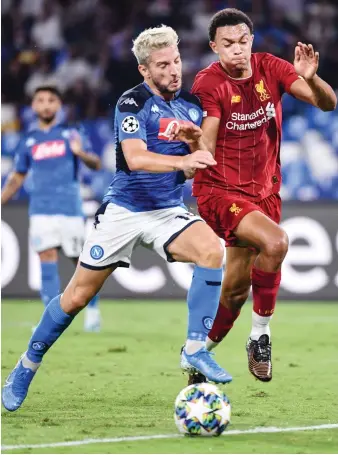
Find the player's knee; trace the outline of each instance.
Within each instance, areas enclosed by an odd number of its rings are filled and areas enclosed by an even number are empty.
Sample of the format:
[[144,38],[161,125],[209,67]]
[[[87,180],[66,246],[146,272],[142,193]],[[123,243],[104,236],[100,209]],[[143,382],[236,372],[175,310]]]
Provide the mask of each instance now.
[[85,307],[95,294],[96,293],[93,293],[90,287],[84,286],[76,286],[73,290],[71,297],[70,307],[72,312],[77,312],[81,310]]
[[277,259],[282,261],[284,258],[288,250],[289,240],[288,242],[288,237],[285,231],[281,230],[280,230],[279,234],[273,237],[267,244],[265,248],[265,252],[268,256],[273,257]]
[[54,248],[52,248],[39,253],[39,257],[41,262],[56,262],[58,258],[58,254],[56,249]]
[[199,258],[198,259],[197,264],[203,267],[208,267],[212,268],[217,267],[217,268],[222,266],[224,254],[224,249],[220,242],[218,237],[215,236],[215,238],[204,244],[200,246]]

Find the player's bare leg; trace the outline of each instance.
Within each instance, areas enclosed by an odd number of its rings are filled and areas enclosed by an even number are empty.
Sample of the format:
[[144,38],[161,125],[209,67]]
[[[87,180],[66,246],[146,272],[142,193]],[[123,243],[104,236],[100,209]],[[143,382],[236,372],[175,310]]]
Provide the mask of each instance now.
[[[99,295],[95,295],[88,304],[85,309],[84,316],[84,331],[89,332],[99,332],[101,329],[101,315],[99,306],[98,301],[99,303]],[[78,263],[78,258],[71,258],[76,267]]]
[[260,211],[256,210],[247,214],[240,222],[235,231],[236,236],[241,242],[245,242],[249,245],[256,247],[259,252],[253,267],[268,273],[278,273],[288,250],[288,238],[286,232],[276,223]]
[[167,250],[176,261],[183,262],[191,262],[196,264],[190,289],[188,295],[188,305],[189,311],[187,340],[181,355],[181,366],[183,370],[201,374],[210,381],[223,383],[230,382],[233,378],[217,364],[205,347],[205,340],[217,311],[221,287],[222,272],[223,248],[218,238],[207,224],[200,222],[196,222],[190,226],[183,232],[169,245]]
[[59,295],[52,300],[46,308],[38,325],[29,342],[27,351],[22,355],[14,369],[8,377],[2,391],[2,401],[6,409],[10,411],[16,411],[22,404],[27,395],[29,386],[36,372],[40,366],[44,355],[68,327],[76,316],[100,290],[104,282],[113,271],[115,267],[111,267],[103,270],[91,270],[78,265],[73,277],[62,295]]
[[241,309],[248,297],[250,292],[252,267],[258,253],[251,249],[244,247],[230,247],[226,249],[226,255],[227,261],[223,279],[220,303],[215,321],[212,328],[209,333],[207,339],[207,349],[213,349],[219,342],[223,340],[232,328],[235,321],[238,317]]

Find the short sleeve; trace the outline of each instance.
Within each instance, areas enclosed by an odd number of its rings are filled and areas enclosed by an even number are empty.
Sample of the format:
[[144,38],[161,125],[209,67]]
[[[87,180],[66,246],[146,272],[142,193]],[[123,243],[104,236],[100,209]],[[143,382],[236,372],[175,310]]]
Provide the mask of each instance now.
[[26,139],[22,139],[18,145],[15,152],[14,163],[14,168],[15,172],[22,173],[27,173],[30,167],[30,150],[28,146],[26,144]]
[[290,93],[291,86],[297,79],[301,79],[301,76],[298,75],[293,65],[285,60],[279,58],[271,55],[269,55],[270,62],[269,63],[271,73],[276,77],[282,87],[282,92]]
[[120,100],[116,107],[116,113],[115,111],[116,118],[116,122],[118,130],[118,138],[119,142],[120,142],[126,139],[140,139],[147,143],[146,120],[146,106],[138,106],[137,101],[133,98],[125,98]]
[[194,82],[191,92],[198,97],[202,105],[203,111],[203,118],[208,116],[220,118],[222,117],[222,110],[220,101],[210,78],[206,75],[201,76],[197,75]]

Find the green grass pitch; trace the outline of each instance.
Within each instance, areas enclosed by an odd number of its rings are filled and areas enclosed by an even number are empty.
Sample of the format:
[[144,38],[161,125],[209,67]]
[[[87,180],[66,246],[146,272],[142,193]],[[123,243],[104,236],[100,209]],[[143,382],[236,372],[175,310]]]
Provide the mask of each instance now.
[[[179,351],[185,336],[186,322],[186,306],[181,302],[103,301],[102,305],[103,329],[101,333],[82,333],[83,318],[80,314],[73,324],[46,356],[42,366],[31,386],[29,394],[22,408],[13,414],[2,410],[2,445],[39,444],[78,440],[177,433],[173,418],[173,405],[176,395],[186,384],[186,378],[179,370]],[[258,427],[295,427],[338,423],[338,305],[325,303],[291,303],[279,303],[272,323],[273,343],[273,381],[266,384],[256,381],[247,370],[245,343],[250,330],[251,304],[247,304],[233,330],[225,341],[216,351],[217,360],[233,374],[234,382],[224,388],[232,403],[232,420],[228,430],[242,430]],[[245,434],[222,436],[218,438],[185,438],[102,443],[71,447],[8,450],[3,453],[338,453],[338,428],[326,430],[268,434]],[[42,311],[42,304],[37,302],[4,300],[2,304],[2,384],[24,349],[31,334],[31,326],[37,322]]]

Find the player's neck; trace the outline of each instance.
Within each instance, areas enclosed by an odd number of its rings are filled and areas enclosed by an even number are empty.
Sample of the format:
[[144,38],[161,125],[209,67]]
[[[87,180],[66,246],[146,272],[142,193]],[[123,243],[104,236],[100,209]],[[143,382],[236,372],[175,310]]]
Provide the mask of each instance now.
[[221,65],[224,70],[230,78],[237,80],[246,79],[251,77],[252,75],[252,69],[250,64],[247,69],[243,70],[231,70],[225,66],[221,61],[220,63]]
[[168,102],[173,100],[175,97],[175,93],[163,93],[153,84],[149,81],[145,81],[145,82],[154,94],[161,97],[162,98],[166,101]]
[[49,122],[45,122],[41,120],[38,121],[38,125],[40,130],[47,131],[51,129],[56,123],[56,119],[52,120],[54,121]]
[[175,93],[163,93],[159,91],[156,87],[151,87],[151,88],[155,95],[159,96],[165,100],[167,102],[168,102],[172,101],[175,97]]

